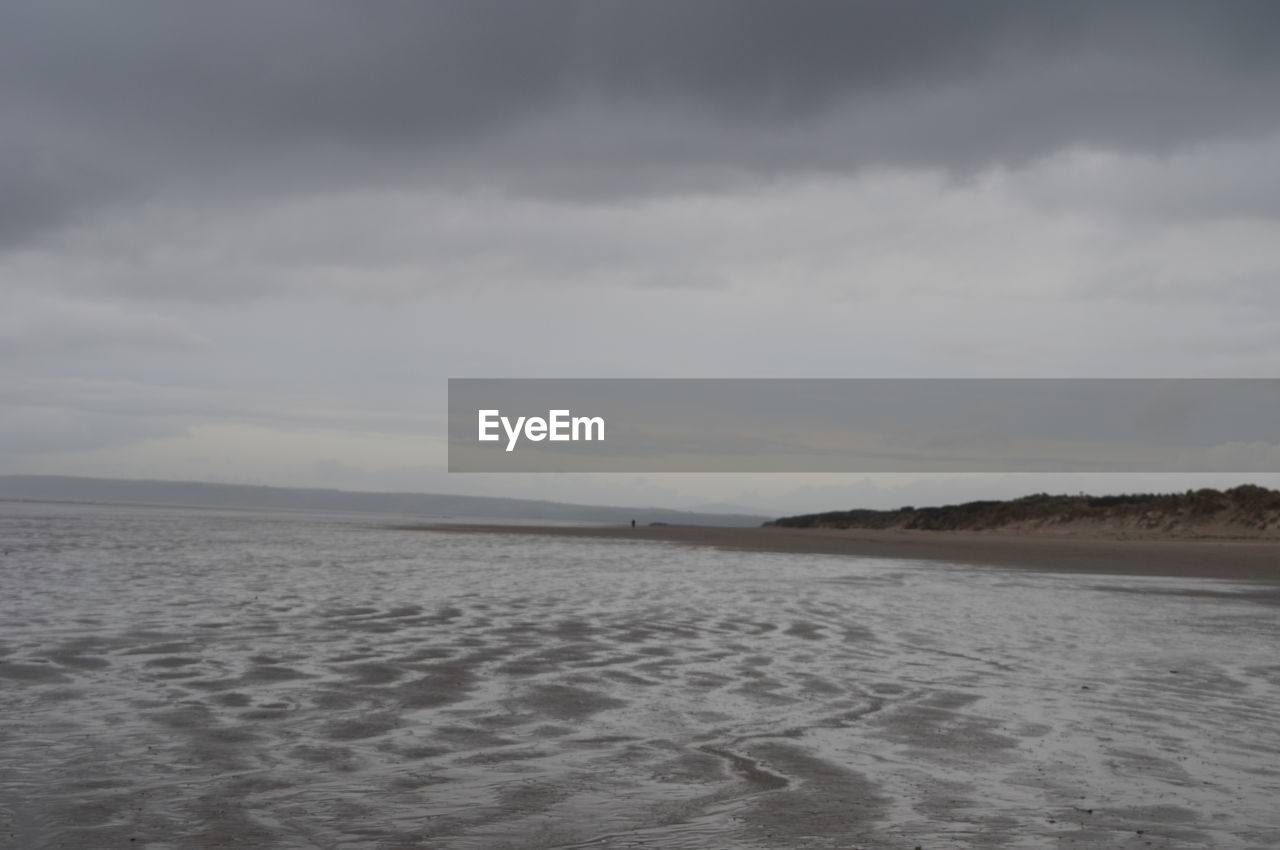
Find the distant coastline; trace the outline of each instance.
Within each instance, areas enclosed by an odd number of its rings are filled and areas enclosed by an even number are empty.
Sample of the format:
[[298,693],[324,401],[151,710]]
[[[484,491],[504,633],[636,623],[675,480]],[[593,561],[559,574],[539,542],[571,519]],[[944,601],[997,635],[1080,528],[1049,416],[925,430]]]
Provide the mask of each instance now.
[[946,506],[918,508],[909,505],[895,510],[847,510],[783,517],[767,524],[780,527],[801,528],[1000,532],[1024,535],[1121,539],[1218,538],[1280,538],[1280,491],[1247,484],[1223,491],[1206,488],[1183,493],[1110,495],[1106,496],[1037,494],[1010,500],[971,502]]
[[[748,551],[918,560],[1061,572],[1248,580],[1280,583],[1280,539],[1128,539],[1004,534],[991,532],[813,528],[797,528],[773,525],[753,528],[708,527],[665,525],[633,527],[560,527],[505,525],[420,525],[421,530],[457,533],[518,534],[573,538],[658,542]],[[1276,601],[1280,603],[1280,590],[1275,590]]]
[[755,526],[769,518],[758,514],[679,510],[649,507],[587,505],[540,500],[406,492],[367,492],[312,488],[296,488],[203,482],[34,475],[0,475],[0,499],[19,501],[133,505],[140,506],[338,512],[443,518],[456,517],[585,523],[654,522],[725,526]]

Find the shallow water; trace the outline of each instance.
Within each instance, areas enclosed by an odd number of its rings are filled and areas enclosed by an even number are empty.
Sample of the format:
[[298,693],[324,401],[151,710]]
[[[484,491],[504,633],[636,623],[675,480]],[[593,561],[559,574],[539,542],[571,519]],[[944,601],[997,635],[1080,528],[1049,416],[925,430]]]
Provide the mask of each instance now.
[[0,503],[0,845],[18,848],[413,848],[852,848],[1275,848],[1280,838],[1280,625],[1274,585],[1065,575],[903,561],[731,552],[655,543],[394,530],[378,518]]

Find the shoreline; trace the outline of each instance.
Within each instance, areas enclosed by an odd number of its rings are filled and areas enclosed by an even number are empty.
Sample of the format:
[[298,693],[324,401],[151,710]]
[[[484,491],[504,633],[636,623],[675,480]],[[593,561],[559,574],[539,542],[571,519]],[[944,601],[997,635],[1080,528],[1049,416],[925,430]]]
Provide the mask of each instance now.
[[461,533],[511,534],[661,542],[751,551],[939,561],[1056,572],[1241,580],[1280,583],[1280,540],[1242,539],[1054,537],[972,532],[948,532],[854,529],[802,529],[774,527],[666,526],[619,527],[506,525],[498,524],[427,524],[397,527],[401,529]]

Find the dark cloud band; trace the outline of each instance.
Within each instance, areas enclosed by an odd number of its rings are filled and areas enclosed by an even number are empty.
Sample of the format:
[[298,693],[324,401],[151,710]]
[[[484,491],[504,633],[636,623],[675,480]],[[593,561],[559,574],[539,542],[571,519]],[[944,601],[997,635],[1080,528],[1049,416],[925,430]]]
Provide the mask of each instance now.
[[1020,160],[1075,146],[1164,151],[1207,139],[1257,135],[1275,129],[1280,66],[1272,46],[1280,9],[1264,2],[992,2],[707,0],[695,3],[612,0],[439,0],[435,2],[170,4],[158,2],[6,4],[0,15],[0,76],[6,143],[0,151],[0,244],[23,240],[98,204],[162,192],[200,191],[207,184],[284,192],[413,175],[542,191],[614,192],[700,184],[718,174],[755,175],[893,165],[962,169]]

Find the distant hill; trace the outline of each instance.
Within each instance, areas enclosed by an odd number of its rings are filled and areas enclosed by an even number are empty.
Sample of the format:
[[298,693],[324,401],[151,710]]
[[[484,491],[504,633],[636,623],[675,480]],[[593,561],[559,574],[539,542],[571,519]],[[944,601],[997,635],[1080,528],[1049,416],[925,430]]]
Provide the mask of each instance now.
[[438,518],[491,518],[578,522],[629,522],[733,526],[757,526],[767,518],[761,515],[683,511],[656,508],[595,506],[546,501],[439,494],[347,491],[328,489],[308,489],[176,481],[109,479],[57,476],[0,475],[0,499],[253,509],[329,511],[402,515]]
[[1280,537],[1280,491],[1247,484],[1224,491],[1205,489],[1172,494],[1137,494],[1106,496],[1037,494],[1006,501],[978,501],[946,506],[918,508],[911,506],[885,511],[857,509],[779,518],[765,525],[799,528],[847,528],[941,531],[1004,531],[1018,533],[1112,536],[1209,537]]

